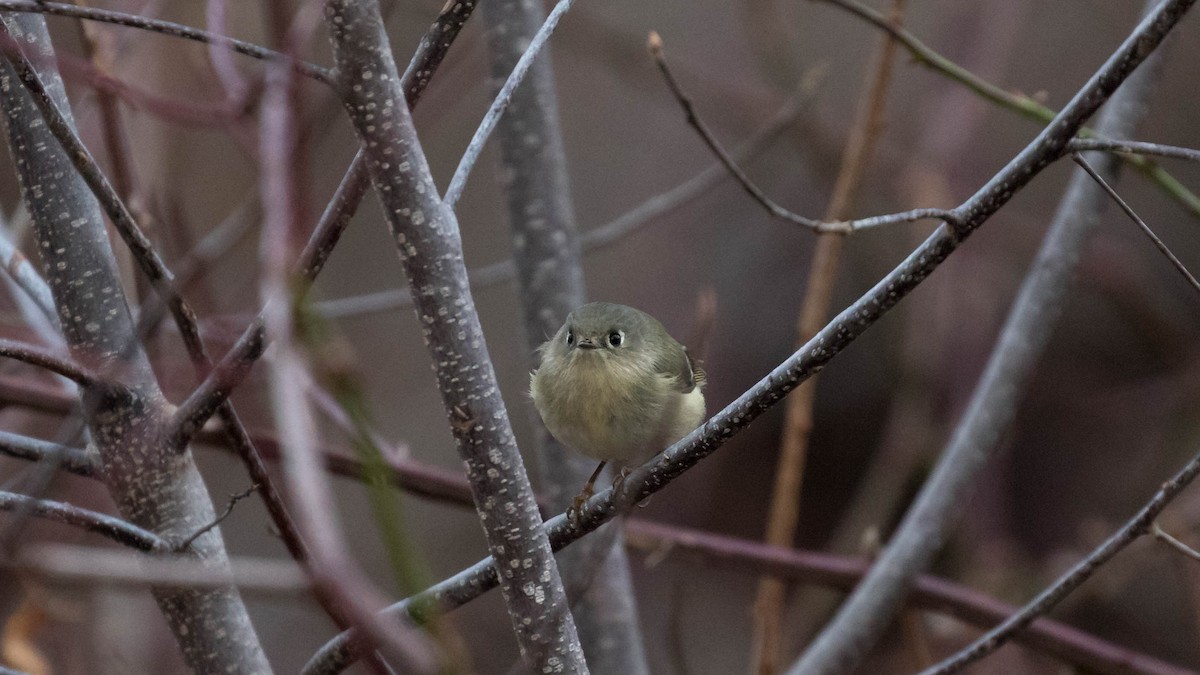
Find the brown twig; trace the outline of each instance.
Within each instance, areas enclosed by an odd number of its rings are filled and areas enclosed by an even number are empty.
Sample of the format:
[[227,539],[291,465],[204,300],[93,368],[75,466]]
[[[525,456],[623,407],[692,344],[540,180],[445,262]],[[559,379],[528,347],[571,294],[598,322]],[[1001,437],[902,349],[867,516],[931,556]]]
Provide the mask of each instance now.
[[226,519],[231,515],[237,503],[246,498],[259,489],[260,485],[254,484],[245,490],[231,496],[225,510],[210,522],[202,527],[175,546],[176,552],[183,552],[187,550],[196,539],[217,527]]
[[[709,192],[710,188],[726,178],[729,173],[719,163],[709,167],[669,190],[652,196],[613,220],[588,229],[580,235],[580,245],[584,252],[599,250],[621,241],[648,226],[662,222],[661,218]],[[316,305],[325,316],[339,317],[392,310],[411,306],[411,295],[407,289],[396,289],[322,302]],[[789,99],[775,114],[769,122],[735,150],[733,155],[737,161],[746,161],[771,146],[786,129],[793,124],[810,96],[810,91],[802,90]],[[472,290],[477,290],[513,280],[516,274],[515,262],[510,259],[494,263],[469,272]]]
[[[818,376],[803,383],[791,394],[787,403],[766,531],[766,542],[776,546],[792,546],[797,529],[809,439],[814,422],[813,411]],[[886,36],[878,48],[873,65],[867,76],[866,86],[858,114],[847,141],[841,165],[825,216],[825,221],[841,221],[848,218],[878,136],[883,127],[887,92],[890,84],[896,49],[894,39]],[[828,320],[844,237],[841,233],[826,232],[819,235],[809,269],[808,280],[797,323],[797,346],[801,346],[814,336]],[[754,604],[751,672],[768,675],[778,672],[783,655],[781,622],[787,590],[783,580],[765,577],[760,580]],[[893,0],[891,13],[894,21],[899,21],[905,9],[905,0]]]
[[949,212],[938,209],[921,209],[883,216],[845,221],[818,221],[795,213],[781,206],[764,193],[741,169],[708,128],[696,110],[694,104],[675,77],[668,65],[663,50],[663,43],[660,35],[652,31],[647,42],[648,50],[677,101],[684,110],[688,124],[694,128],[708,147],[748,194],[774,217],[802,226],[816,233],[834,233],[849,234],[860,230],[927,219],[947,220]]

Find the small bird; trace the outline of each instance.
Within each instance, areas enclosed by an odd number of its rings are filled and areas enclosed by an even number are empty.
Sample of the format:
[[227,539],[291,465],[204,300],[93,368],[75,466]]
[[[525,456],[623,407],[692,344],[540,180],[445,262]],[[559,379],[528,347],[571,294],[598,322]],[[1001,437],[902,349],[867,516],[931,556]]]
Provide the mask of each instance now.
[[705,379],[704,371],[691,359],[685,347],[672,338],[660,322],[644,312],[625,305],[597,302],[583,305],[571,312],[558,332],[538,349],[541,364],[531,375],[531,396],[549,432],[564,445],[601,462],[574,503],[574,514],[593,493],[595,481],[606,464],[612,462],[625,470],[643,463],[697,427],[705,418],[705,403],[702,391]]

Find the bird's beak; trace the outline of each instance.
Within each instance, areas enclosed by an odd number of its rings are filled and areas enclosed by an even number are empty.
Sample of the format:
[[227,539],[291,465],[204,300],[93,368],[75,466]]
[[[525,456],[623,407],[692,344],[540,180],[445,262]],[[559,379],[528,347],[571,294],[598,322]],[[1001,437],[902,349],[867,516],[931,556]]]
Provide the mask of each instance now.
[[595,349],[599,349],[600,345],[592,338],[581,338],[578,342],[577,346],[581,349],[586,349],[590,350]]

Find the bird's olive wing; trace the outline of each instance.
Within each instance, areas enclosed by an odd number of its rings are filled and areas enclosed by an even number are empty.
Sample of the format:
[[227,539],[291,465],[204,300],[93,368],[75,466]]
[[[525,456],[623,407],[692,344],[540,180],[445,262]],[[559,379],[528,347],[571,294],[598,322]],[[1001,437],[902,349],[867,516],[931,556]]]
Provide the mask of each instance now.
[[683,393],[689,393],[705,380],[705,373],[698,363],[692,359],[685,346],[672,342],[672,349],[662,356],[660,363],[660,369],[662,373],[671,377],[676,386],[677,390]]

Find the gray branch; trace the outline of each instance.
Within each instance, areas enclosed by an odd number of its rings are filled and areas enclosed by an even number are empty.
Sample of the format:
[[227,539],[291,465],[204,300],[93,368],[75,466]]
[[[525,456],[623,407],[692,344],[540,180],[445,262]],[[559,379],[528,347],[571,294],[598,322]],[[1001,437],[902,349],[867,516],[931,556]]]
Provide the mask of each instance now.
[[170,544],[154,533],[121,519],[60,502],[33,498],[28,496],[9,492],[0,491],[0,511],[22,511],[36,517],[80,528],[86,531],[101,535],[121,544],[143,551],[166,551],[170,549]]
[[[160,441],[168,416],[167,405],[140,344],[122,291],[99,205],[50,130],[7,55],[0,72],[0,104],[24,198],[30,210],[43,269],[53,294],[68,345],[75,360],[123,387],[119,397],[99,388],[83,392],[84,413],[102,459],[104,479],[122,514],[132,523],[169,540],[188,535],[214,518],[212,504],[190,454],[170,452]],[[202,672],[271,672],[237,590],[227,587],[207,590],[155,589],[154,595],[191,669]],[[68,102],[59,76],[51,67],[53,50],[43,18],[37,14],[3,15],[4,25],[18,43],[38,52],[39,74],[52,100],[69,120]],[[223,570],[228,563],[220,533],[214,530],[195,542],[192,551],[198,561]]]
[[432,359],[439,388],[460,456],[465,461],[476,508],[496,565],[504,571],[501,584],[516,638],[527,666],[536,672],[587,673],[563,586],[511,428],[469,289],[456,216],[439,198],[414,129],[376,1],[329,0],[326,10],[341,96],[365,151],[368,169],[394,236]]
[[[1059,319],[1069,293],[1082,247],[1109,198],[1082,169],[1076,171],[1021,289],[977,387],[938,464],[871,571],[789,673],[793,675],[813,673],[843,673],[852,671],[867,655],[901,609],[914,579],[932,563],[961,511],[965,491],[992,454],[1014,417],[1021,397]],[[1142,116],[1155,76],[1154,60],[1139,71],[1109,102],[1096,128],[1102,136],[1130,138]],[[1108,178],[1114,176],[1120,161],[1113,153],[1097,157],[1099,171]],[[1132,37],[1118,54],[1127,53],[1139,42]],[[1118,62],[1115,56],[1104,69]]]
[[[498,171],[505,191],[529,368],[537,367],[534,351],[547,336],[555,333],[571,310],[584,303],[586,296],[579,237],[574,217],[550,54],[543,53],[531,62],[524,84],[508,92],[513,76],[551,26],[554,14],[543,23],[541,5],[517,0],[490,0],[481,6],[488,37],[490,71],[494,84],[500,86],[500,99],[507,90],[508,108],[496,128],[501,165]],[[589,668],[594,672],[633,675],[649,673],[620,523],[605,525],[606,533],[588,539],[558,556]],[[594,464],[564,447],[548,433],[531,406],[526,406],[537,432],[535,453],[542,494],[555,512],[565,510],[594,469]],[[560,1],[553,12],[565,11],[570,3]]]

